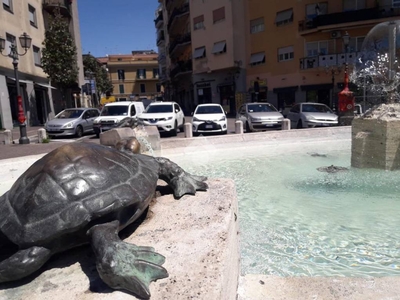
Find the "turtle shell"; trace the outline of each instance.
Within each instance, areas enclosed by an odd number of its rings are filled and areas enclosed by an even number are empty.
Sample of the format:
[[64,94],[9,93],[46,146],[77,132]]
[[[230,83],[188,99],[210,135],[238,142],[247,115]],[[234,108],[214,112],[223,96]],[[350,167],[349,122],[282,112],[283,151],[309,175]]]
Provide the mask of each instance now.
[[[33,164],[26,172],[22,174],[9,191],[0,198],[0,227],[2,232],[13,242],[18,245],[41,244],[46,243],[65,234],[70,234],[84,228],[94,220],[111,215],[124,223],[132,223],[148,205],[155,191],[157,183],[159,166],[154,158],[143,155],[129,155],[115,149],[91,143],[72,143],[60,147],[44,156]],[[129,207],[128,218],[126,211]]]

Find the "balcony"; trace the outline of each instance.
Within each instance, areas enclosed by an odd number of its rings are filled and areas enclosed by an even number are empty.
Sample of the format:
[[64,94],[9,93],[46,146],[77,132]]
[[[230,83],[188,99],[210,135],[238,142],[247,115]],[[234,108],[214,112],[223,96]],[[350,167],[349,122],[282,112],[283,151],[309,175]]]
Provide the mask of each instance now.
[[174,22],[179,18],[186,15],[189,15],[189,3],[185,3],[179,8],[174,8],[174,9],[169,18],[168,26],[168,30],[169,30]]
[[162,12],[159,12],[158,17],[154,20],[156,28],[160,28],[163,24],[163,20],[164,20]]
[[178,62],[174,68],[170,71],[170,77],[173,78],[180,76],[187,73],[191,73],[192,71],[192,61],[190,60],[186,61],[178,61]]
[[299,22],[299,32],[304,31],[324,26],[336,25],[344,23],[360,22],[370,20],[379,20],[377,19],[396,17],[400,16],[400,7],[384,6],[375,6],[377,7],[350,11],[342,12],[326,14],[317,16],[313,19],[308,20]]
[[169,47],[169,51],[170,55],[178,48],[191,43],[191,32],[187,33],[186,34],[177,36],[170,45]]
[[358,52],[352,52],[348,53],[342,53],[322,55],[311,57],[300,58],[300,69],[302,70],[331,67],[335,66],[339,67],[346,63],[346,60],[349,65],[354,65],[355,61],[358,56]]
[[49,13],[53,15],[56,8],[59,7],[60,10],[60,14],[65,17],[71,18],[72,17],[71,8],[70,6],[72,2],[72,0],[43,0],[43,9]]
[[164,31],[160,31],[162,32],[158,35],[157,40],[157,46],[160,46],[164,41],[165,43],[165,36]]

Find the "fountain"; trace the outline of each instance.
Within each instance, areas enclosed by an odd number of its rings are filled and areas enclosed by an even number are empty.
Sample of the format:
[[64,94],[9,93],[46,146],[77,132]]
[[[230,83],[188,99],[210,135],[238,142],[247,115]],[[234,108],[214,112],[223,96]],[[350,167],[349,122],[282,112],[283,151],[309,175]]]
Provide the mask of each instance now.
[[400,169],[400,155],[397,154],[400,143],[400,98],[398,90],[400,83],[400,79],[399,66],[397,58],[400,53],[400,21],[392,21],[378,24],[369,32],[362,46],[361,52],[350,79],[361,88],[367,89],[370,93],[380,96],[380,103],[377,103],[362,116],[354,118],[352,125],[352,143],[351,166],[358,168],[373,168],[389,170]]

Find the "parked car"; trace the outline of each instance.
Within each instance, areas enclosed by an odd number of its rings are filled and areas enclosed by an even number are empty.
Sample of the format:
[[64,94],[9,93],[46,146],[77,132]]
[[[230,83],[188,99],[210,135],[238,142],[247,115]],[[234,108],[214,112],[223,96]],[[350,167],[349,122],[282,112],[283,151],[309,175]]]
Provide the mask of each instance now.
[[93,132],[93,123],[95,119],[99,116],[100,112],[98,109],[90,108],[72,108],[68,109],[65,109],[55,116],[55,118],[47,122],[44,127],[49,137],[64,136],[71,136],[82,137],[84,133]]
[[216,132],[224,134],[228,133],[227,132],[227,119],[226,114],[220,104],[214,104],[211,103],[207,104],[201,104],[197,106],[193,114],[192,122],[193,134],[203,133],[210,132]]
[[132,118],[136,120],[138,116],[144,111],[144,104],[140,101],[123,101],[110,103],[105,104],[102,109],[99,117],[95,120],[93,125],[96,136],[99,137],[100,133],[111,129],[117,126],[122,121],[127,118]]
[[242,105],[239,109],[235,120],[241,120],[245,126],[246,132],[259,131],[265,130],[269,128],[281,128],[284,118],[283,116],[272,104],[264,102],[257,103],[247,103]]
[[294,105],[289,112],[287,117],[291,122],[291,128],[310,128],[317,127],[334,126],[338,125],[338,117],[327,105],[319,103],[299,103]]
[[154,102],[149,104],[145,112],[138,117],[139,121],[146,126],[157,126],[159,132],[166,132],[170,133],[176,137],[178,128],[183,131],[185,120],[184,114],[181,108],[177,103],[173,102]]

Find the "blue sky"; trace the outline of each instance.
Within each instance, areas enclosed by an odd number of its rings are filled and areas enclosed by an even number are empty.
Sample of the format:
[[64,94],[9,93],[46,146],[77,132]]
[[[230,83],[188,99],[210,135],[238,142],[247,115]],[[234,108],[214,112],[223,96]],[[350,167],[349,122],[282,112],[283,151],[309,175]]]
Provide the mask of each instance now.
[[157,51],[156,42],[156,33],[154,24],[155,12],[158,6],[158,0],[79,0],[78,3],[82,49],[84,55],[89,52],[96,57],[104,56],[107,54],[127,54],[134,50],[139,50],[152,49]]

